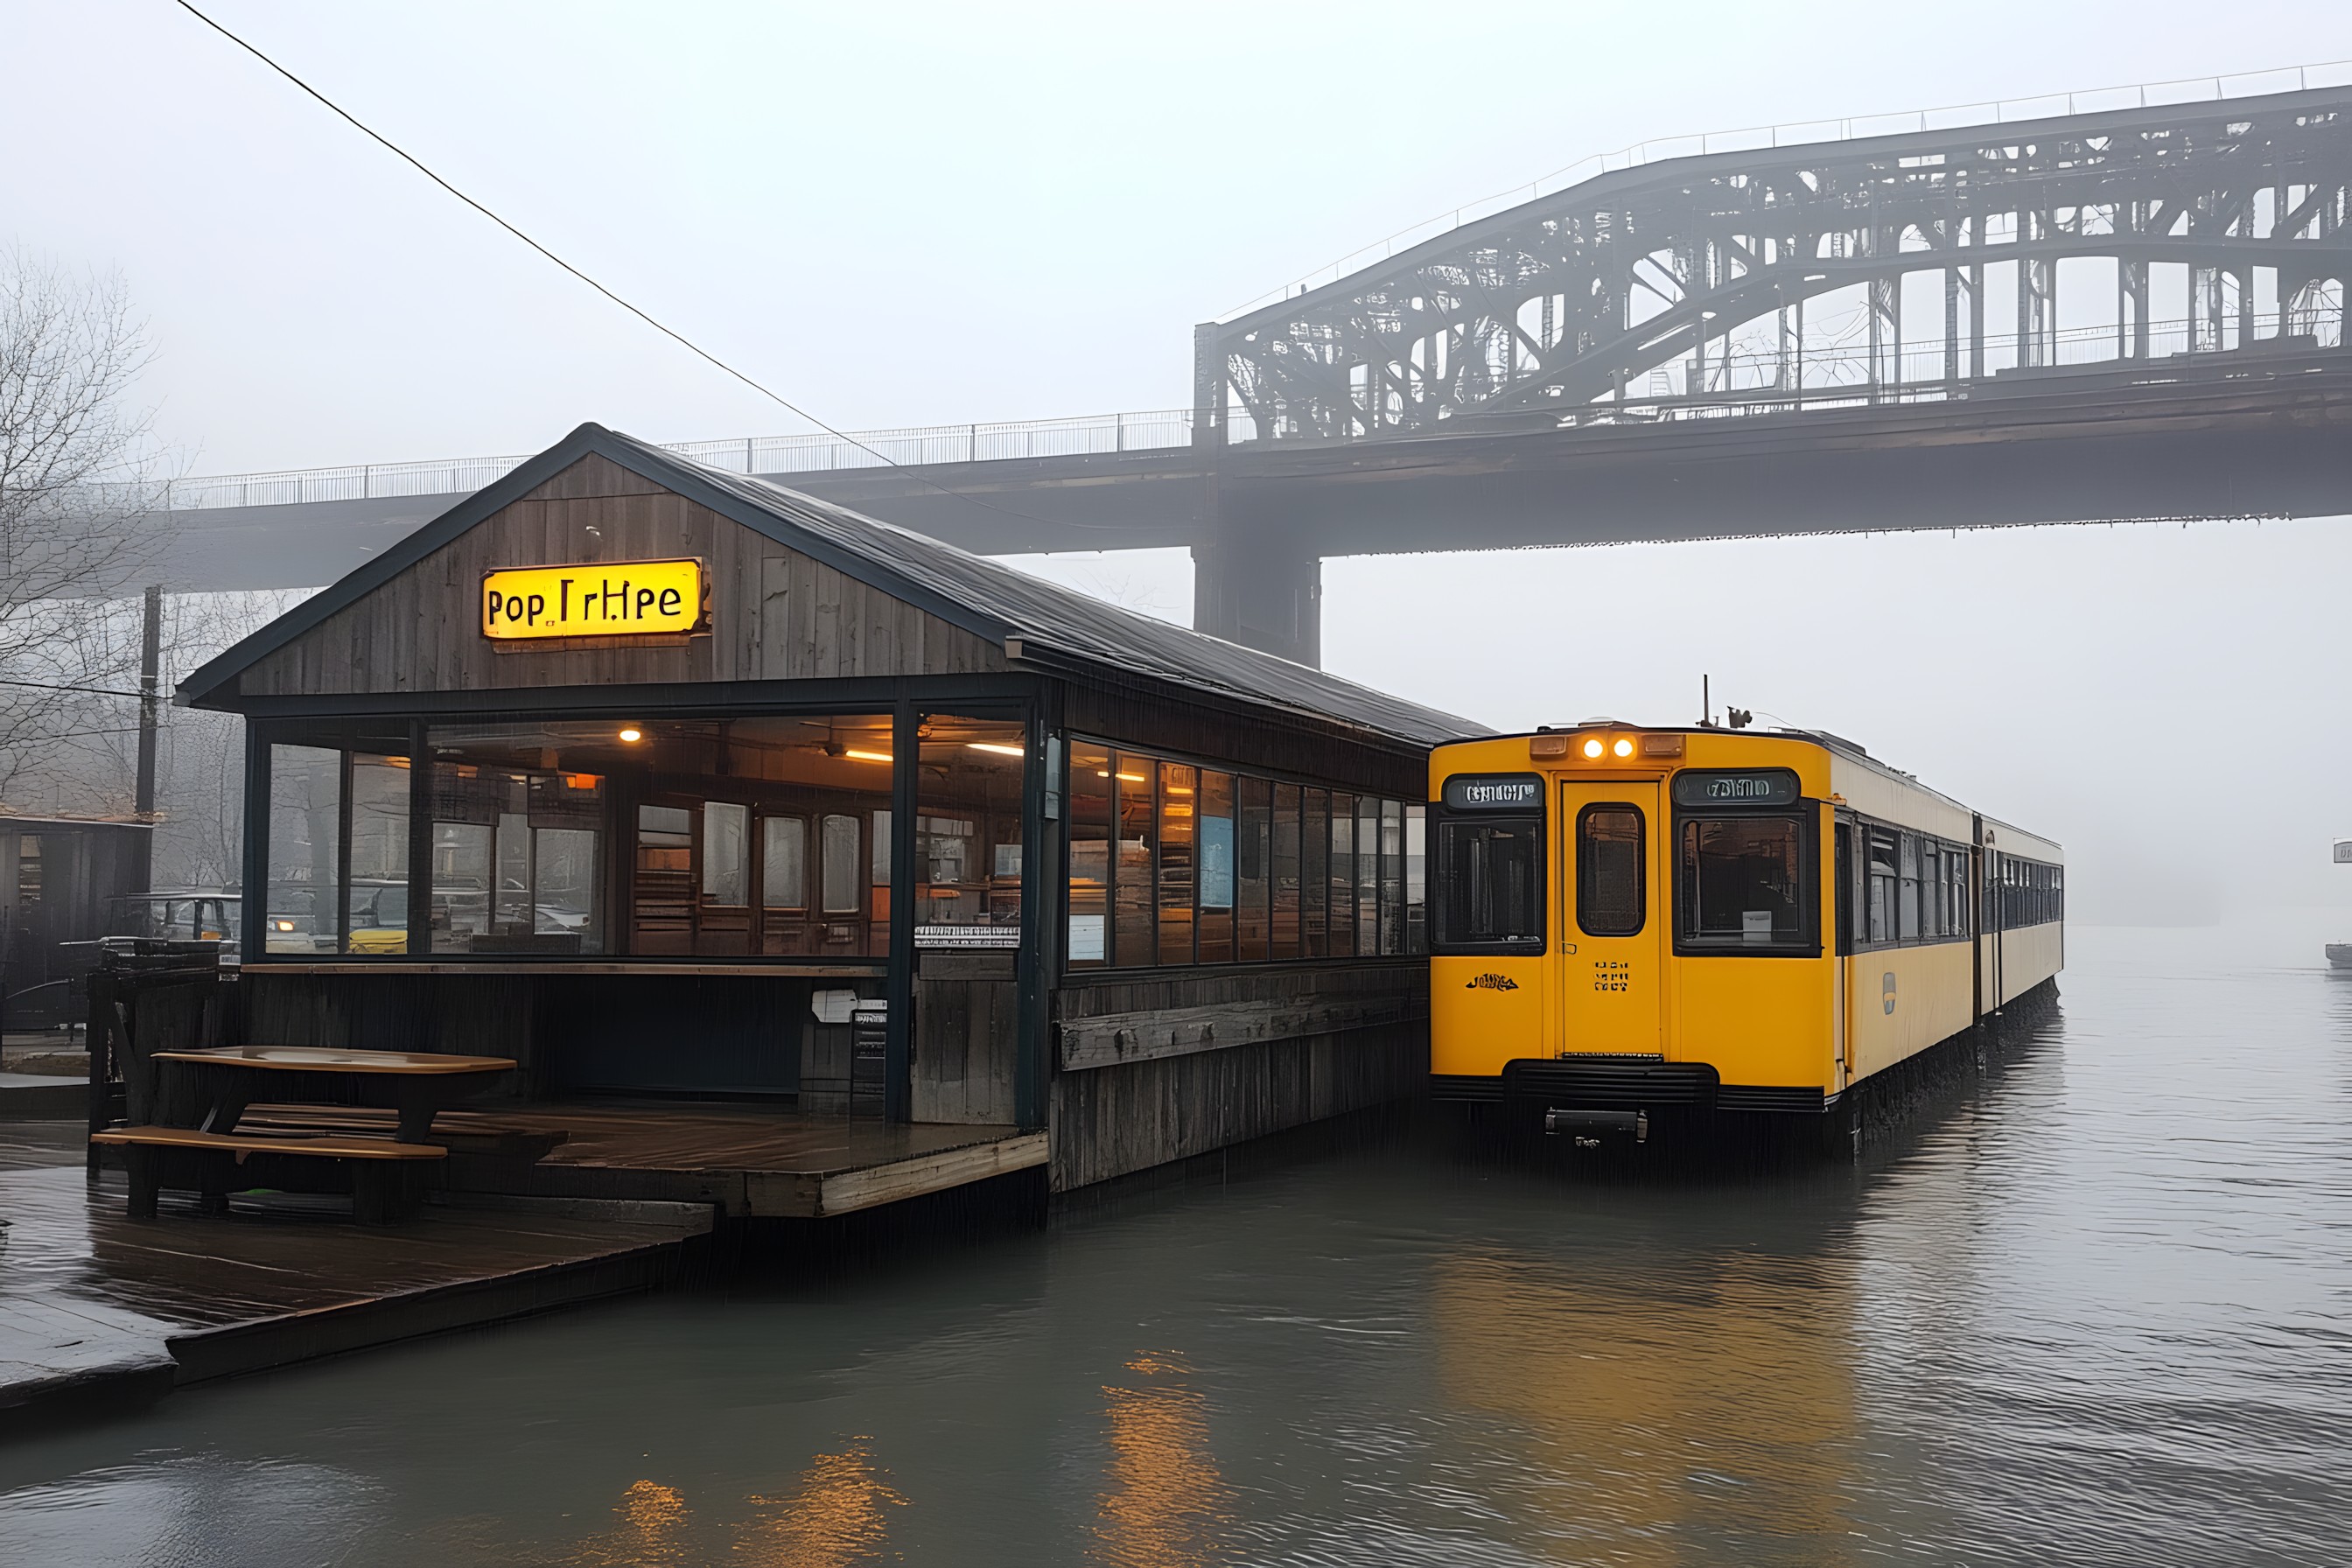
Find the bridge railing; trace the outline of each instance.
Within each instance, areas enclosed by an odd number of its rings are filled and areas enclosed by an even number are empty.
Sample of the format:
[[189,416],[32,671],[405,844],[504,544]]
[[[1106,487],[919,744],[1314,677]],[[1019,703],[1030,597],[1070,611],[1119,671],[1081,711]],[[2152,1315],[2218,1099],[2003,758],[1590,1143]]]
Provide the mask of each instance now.
[[[1187,447],[1192,443],[1193,411],[1163,409],[1055,419],[904,427],[830,435],[762,437],[665,444],[667,448],[713,468],[761,475],[822,472],[897,465],[934,465],[1116,453]],[[495,482],[528,458],[527,455],[363,465],[186,479],[173,485],[171,506],[182,510],[466,493]],[[1233,437],[1244,440],[1253,433],[1246,419]]]
[[1680,157],[1797,146],[2179,103],[2191,103],[2352,85],[2352,60],[2342,60],[2224,76],[2202,77],[1857,117],[1773,124],[1649,140],[1612,152],[1591,154],[1525,184],[1490,194],[1396,231],[1215,317],[1227,321],[1328,284],[1458,227],[1607,173]]
[[[2219,325],[2188,319],[2150,321],[2144,357],[2130,329],[2121,342],[2113,323],[2057,330],[2043,336],[2030,357],[2019,346],[2034,341],[2013,333],[1984,334],[1974,348],[1965,340],[1951,355],[1939,336],[1926,343],[1879,350],[1879,390],[1889,395],[1932,384],[1936,396],[1947,396],[1946,367],[1956,361],[1961,380],[1981,384],[2044,371],[2142,363],[2263,347],[2340,348],[2340,315],[2330,310],[2309,315],[2259,311],[2251,319],[2251,332],[2233,310]],[[1722,398],[1728,412],[1754,412],[1753,400],[1741,395],[1801,384],[1808,392],[1867,394],[1872,384],[1873,351],[1867,343],[1843,343],[1832,347],[1810,346],[1801,356],[1748,349],[1690,358],[1654,369],[1627,387],[1627,403],[1671,400],[1702,404]],[[1576,415],[1606,416],[1612,404],[1579,405]]]

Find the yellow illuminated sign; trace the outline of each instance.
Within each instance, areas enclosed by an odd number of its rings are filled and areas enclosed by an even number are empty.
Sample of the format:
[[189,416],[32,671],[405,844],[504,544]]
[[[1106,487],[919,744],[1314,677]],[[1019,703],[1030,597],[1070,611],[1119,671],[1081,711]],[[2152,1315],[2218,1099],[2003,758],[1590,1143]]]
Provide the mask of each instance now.
[[500,641],[593,637],[676,636],[695,632],[703,618],[704,569],[699,560],[681,559],[507,569],[486,574],[481,588],[480,624],[484,637]]

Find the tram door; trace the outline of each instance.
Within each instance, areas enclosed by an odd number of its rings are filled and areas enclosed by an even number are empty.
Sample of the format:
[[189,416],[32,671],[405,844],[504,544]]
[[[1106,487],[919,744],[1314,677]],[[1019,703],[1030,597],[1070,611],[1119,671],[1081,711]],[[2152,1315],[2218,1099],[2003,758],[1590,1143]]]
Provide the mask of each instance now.
[[1654,1056],[1662,1051],[1662,992],[1667,896],[1658,868],[1666,859],[1658,815],[1659,787],[1655,782],[1577,781],[1563,783],[1559,820],[1562,826],[1557,951],[1561,964],[1562,1052]]

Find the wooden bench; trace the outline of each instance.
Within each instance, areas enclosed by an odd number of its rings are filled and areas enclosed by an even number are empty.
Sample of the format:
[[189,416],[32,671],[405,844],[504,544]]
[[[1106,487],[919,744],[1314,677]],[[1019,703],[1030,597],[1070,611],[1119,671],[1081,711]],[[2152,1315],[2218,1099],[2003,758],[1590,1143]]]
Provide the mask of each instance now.
[[568,1140],[566,1131],[527,1124],[495,1113],[469,1110],[444,1110],[423,1138],[401,1138],[395,1112],[383,1109],[303,1103],[256,1103],[247,1106],[236,1122],[236,1131],[265,1137],[313,1136],[362,1136],[434,1144],[446,1148],[452,1155],[476,1155],[535,1163]]
[[318,1166],[324,1162],[333,1167],[338,1184],[325,1190],[352,1192],[354,1219],[362,1224],[388,1224],[412,1216],[423,1196],[422,1174],[428,1163],[447,1157],[444,1147],[362,1137],[333,1136],[274,1137],[214,1132],[179,1127],[139,1126],[102,1130],[90,1135],[92,1144],[123,1148],[130,1176],[129,1215],[133,1218],[154,1218],[163,1186],[196,1190],[208,1211],[224,1211],[233,1178],[242,1170],[249,1185],[314,1191]]

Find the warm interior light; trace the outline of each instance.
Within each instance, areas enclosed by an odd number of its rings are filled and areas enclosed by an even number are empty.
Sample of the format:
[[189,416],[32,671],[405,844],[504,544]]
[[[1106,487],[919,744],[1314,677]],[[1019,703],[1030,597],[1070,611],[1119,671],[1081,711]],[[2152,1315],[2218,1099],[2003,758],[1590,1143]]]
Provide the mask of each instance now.
[[600,776],[593,773],[567,773],[562,775],[562,782],[567,788],[584,791],[594,790],[600,783]]
[[635,743],[643,739],[642,730],[633,726],[622,728],[618,732],[618,739],[625,743]]
[[842,754],[847,758],[876,763],[889,763],[894,760],[891,754],[854,748],[845,748]]
[[1145,775],[1136,773],[1121,773],[1116,775],[1118,779],[1123,782],[1137,783],[1144,783],[1149,781]]
[[1613,744],[1612,751],[1617,757],[1627,757],[1633,754],[1633,742],[1628,738],[1620,738]]
[[1583,755],[1589,759],[1598,759],[1603,755],[1604,748],[1603,742],[1596,737],[1585,740],[1581,748]]
[[1025,749],[1018,745],[994,742],[975,742],[967,743],[967,748],[998,754],[1015,757],[1025,757]]

